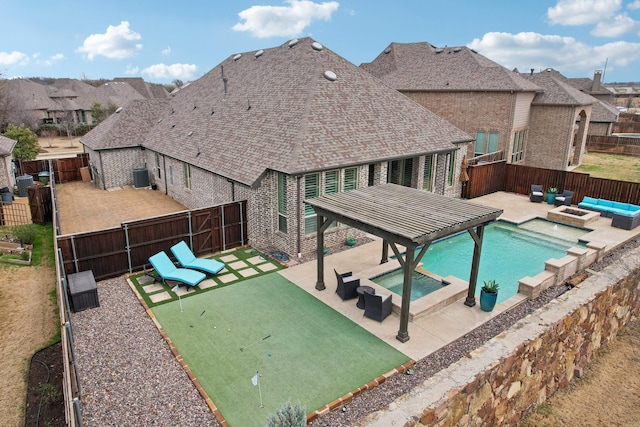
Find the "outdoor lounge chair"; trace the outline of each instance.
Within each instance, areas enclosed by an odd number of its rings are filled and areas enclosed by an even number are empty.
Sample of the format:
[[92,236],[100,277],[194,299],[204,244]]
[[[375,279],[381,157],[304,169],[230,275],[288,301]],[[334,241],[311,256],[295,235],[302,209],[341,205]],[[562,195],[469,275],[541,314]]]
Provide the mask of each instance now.
[[171,247],[171,251],[182,267],[199,270],[212,275],[220,272],[225,267],[224,263],[212,259],[202,258],[197,258],[185,242],[182,241]]
[[381,322],[392,312],[392,295],[374,294],[366,290],[363,293],[365,301],[364,316]]
[[149,261],[157,274],[164,284],[168,280],[178,281],[189,286],[196,286],[207,277],[205,274],[198,271],[192,270],[185,268],[177,268],[164,251],[162,251],[149,258]]
[[358,297],[356,290],[360,285],[360,279],[352,276],[352,272],[349,272],[341,274],[334,269],[335,274],[337,279],[337,285],[336,292],[342,300],[346,300],[356,298]]
[[563,190],[563,192],[562,193],[557,195],[554,202],[554,206],[560,206],[565,205],[570,206],[572,203],[572,198],[575,192],[567,190]]
[[530,193],[529,197],[531,202],[543,202],[544,197],[544,193],[543,186],[541,185],[532,184]]

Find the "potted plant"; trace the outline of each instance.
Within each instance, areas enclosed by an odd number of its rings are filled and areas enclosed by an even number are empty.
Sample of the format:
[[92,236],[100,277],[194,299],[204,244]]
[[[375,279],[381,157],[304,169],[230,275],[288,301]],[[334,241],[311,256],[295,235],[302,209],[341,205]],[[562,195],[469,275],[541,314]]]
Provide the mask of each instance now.
[[550,204],[554,204],[556,196],[558,192],[558,191],[557,187],[551,187],[547,189],[547,202]]
[[480,298],[480,305],[482,310],[489,312],[493,310],[495,306],[497,298],[499,287],[498,283],[494,280],[489,280],[484,282],[481,289]]
[[355,246],[356,244],[357,243],[355,238],[353,237],[348,237],[347,239],[346,237],[345,244],[348,246]]

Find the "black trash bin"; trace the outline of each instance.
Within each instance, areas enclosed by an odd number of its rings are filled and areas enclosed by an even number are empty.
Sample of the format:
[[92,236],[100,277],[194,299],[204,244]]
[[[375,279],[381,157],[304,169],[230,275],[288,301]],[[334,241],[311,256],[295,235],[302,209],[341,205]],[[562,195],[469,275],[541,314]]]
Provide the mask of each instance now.
[[6,204],[10,204],[14,201],[14,197],[9,187],[2,187],[4,188],[0,188],[0,197],[2,202]]

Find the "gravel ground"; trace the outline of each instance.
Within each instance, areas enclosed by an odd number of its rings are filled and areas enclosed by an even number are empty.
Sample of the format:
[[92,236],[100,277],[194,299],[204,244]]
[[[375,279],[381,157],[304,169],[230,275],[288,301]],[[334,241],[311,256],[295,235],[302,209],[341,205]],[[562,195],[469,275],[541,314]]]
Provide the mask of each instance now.
[[[130,426],[148,425],[215,426],[219,425],[158,332],[155,326],[135,297],[123,277],[100,282],[99,287],[100,307],[73,314],[73,320],[78,367],[82,389],[83,420],[86,425],[107,425]],[[528,300],[516,307],[493,318],[482,326],[417,362],[412,375],[396,376],[373,390],[357,396],[341,411],[334,411],[314,421],[311,426],[348,427],[371,412],[385,408],[394,400],[422,383],[429,377],[463,357],[524,317],[568,290],[568,286],[563,284],[549,288],[534,300]],[[601,270],[629,251],[640,246],[640,237],[611,251],[599,262],[590,266],[591,271]]]

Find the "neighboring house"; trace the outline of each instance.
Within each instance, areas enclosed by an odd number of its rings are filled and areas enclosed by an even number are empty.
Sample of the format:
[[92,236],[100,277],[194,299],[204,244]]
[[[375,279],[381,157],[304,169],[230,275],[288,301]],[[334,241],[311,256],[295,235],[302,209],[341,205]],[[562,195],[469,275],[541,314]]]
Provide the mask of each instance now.
[[162,85],[148,83],[140,78],[121,78],[95,87],[79,80],[65,78],[63,79],[11,79],[3,81],[7,91],[5,111],[5,123],[9,123],[19,126],[22,122],[34,130],[42,125],[49,124],[62,125],[68,130],[79,125],[94,125],[96,121],[92,114],[92,110],[95,103],[99,103],[104,110],[114,109],[136,99],[168,99],[169,95]]
[[[195,208],[247,199],[249,242],[255,246],[281,250],[291,255],[312,253],[315,249],[317,220],[314,210],[303,202],[307,198],[390,182],[456,197],[461,193],[460,167],[467,145],[474,140],[471,136],[406,97],[310,38],[294,40],[273,48],[233,55],[199,79],[181,88],[170,101],[151,104],[135,101],[125,105],[121,112],[111,116],[81,139],[105,188],[133,184],[133,168],[147,167],[153,185],[189,208]],[[325,235],[330,246],[357,232],[337,223]]]
[[568,170],[571,165],[580,165],[586,146],[587,132],[592,112],[593,105],[599,102],[595,98],[576,89],[569,84],[566,79],[553,70],[548,69],[539,73],[521,74],[525,78],[543,88],[543,92],[537,94],[531,105],[530,129],[525,150],[526,165],[530,166],[560,170]]
[[12,168],[12,152],[15,146],[16,141],[7,137],[0,135],[0,188],[8,187],[12,190],[15,185],[15,177]]
[[531,103],[541,88],[535,84],[466,47],[451,47],[439,48],[425,42],[414,43],[392,43],[370,63],[361,64],[361,68],[381,79],[387,84],[476,138],[476,142],[468,147],[467,154],[470,159],[489,153],[504,152],[507,162],[528,164],[523,154],[528,138]]
[[614,94],[615,104],[621,112],[640,111],[640,83],[611,83],[604,86]]

